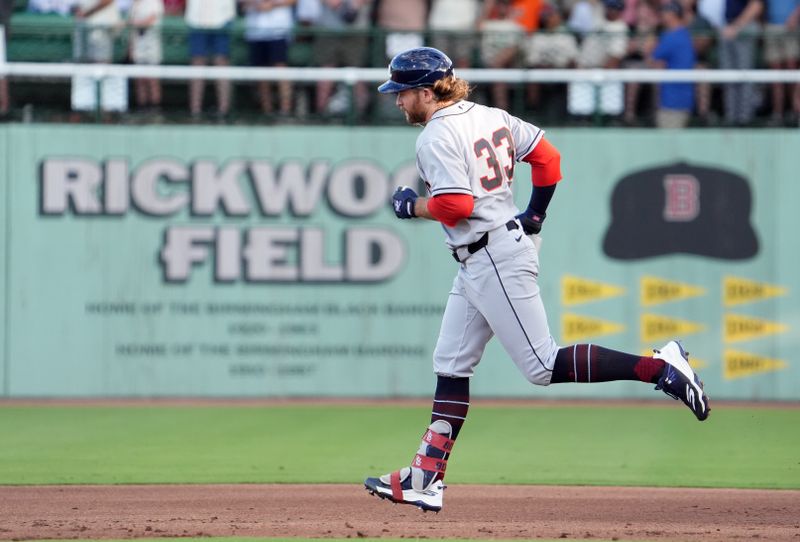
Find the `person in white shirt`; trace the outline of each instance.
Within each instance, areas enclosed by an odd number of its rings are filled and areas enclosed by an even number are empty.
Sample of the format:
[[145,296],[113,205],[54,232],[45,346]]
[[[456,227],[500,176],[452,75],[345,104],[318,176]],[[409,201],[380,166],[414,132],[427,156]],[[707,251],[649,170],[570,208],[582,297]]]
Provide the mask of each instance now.
[[[163,0],[134,0],[128,13],[128,21],[130,28],[130,34],[129,43],[131,60],[134,64],[157,65],[162,62],[162,38],[160,28],[164,12]],[[159,107],[161,103],[161,87],[160,80],[156,78],[138,78],[135,83],[136,98],[138,107]]]
[[[185,19],[189,29],[189,49],[192,65],[197,66],[206,65],[209,61],[218,66],[229,66],[230,50],[230,30],[236,15],[236,7],[235,0],[187,0]],[[190,111],[193,118],[197,118],[201,115],[204,91],[204,80],[191,80],[189,88]],[[217,80],[217,115],[222,116],[228,115],[230,108],[231,88],[230,81]]]
[[[296,0],[244,0],[245,22],[245,38],[248,44],[251,65],[262,67],[284,67],[288,65],[288,54],[290,37],[294,24],[294,14],[293,10]],[[278,81],[278,89],[280,114],[289,116],[292,106],[292,90],[290,81]],[[269,114],[273,111],[271,85],[271,81],[259,81],[257,86],[259,103],[263,113]]]
[[76,2],[75,0],[28,0],[27,6],[26,10],[31,13],[54,13],[65,16],[72,15]]
[[77,62],[108,63],[113,62],[114,44],[114,38],[116,30],[121,21],[119,10],[115,0],[78,0],[73,9],[76,24],[73,36],[73,57]]

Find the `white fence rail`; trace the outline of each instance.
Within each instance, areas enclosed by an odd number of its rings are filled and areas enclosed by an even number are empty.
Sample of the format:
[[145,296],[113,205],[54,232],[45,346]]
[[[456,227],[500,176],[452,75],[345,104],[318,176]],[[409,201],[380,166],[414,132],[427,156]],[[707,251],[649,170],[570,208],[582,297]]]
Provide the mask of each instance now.
[[[160,66],[97,64],[0,62],[0,76],[66,79],[77,76],[101,79],[112,77],[141,78],[155,78],[165,80],[187,80],[196,79],[246,81],[273,81],[286,80],[300,82],[312,82],[327,80],[352,84],[360,81],[377,82],[387,79],[386,68],[267,68],[228,66],[182,66],[164,65]],[[626,70],[586,69],[465,69],[457,71],[457,75],[472,83],[506,82],[511,83],[558,83],[581,82],[601,83],[614,82],[641,82],[645,83],[674,82],[739,83],[800,82],[800,70],[666,70],[632,69]]]

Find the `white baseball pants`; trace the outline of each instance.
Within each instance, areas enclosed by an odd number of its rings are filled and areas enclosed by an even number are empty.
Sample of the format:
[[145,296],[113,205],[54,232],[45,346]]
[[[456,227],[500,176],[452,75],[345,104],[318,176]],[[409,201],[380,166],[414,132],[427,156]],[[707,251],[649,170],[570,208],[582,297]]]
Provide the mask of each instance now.
[[488,244],[461,263],[447,302],[433,359],[434,371],[438,376],[471,377],[480,361],[487,343],[495,335],[527,380],[538,385],[549,385],[558,347],[550,332],[538,284],[538,256],[532,240],[524,234],[521,228],[510,230],[504,225],[489,232]]

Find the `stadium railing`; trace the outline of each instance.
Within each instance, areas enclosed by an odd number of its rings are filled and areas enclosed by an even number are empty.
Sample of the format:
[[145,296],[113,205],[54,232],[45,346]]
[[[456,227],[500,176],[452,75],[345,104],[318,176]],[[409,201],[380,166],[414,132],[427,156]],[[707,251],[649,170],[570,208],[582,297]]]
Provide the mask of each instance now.
[[[403,118],[395,111],[392,98],[375,96],[374,85],[387,76],[383,47],[384,32],[374,29],[364,32],[370,37],[364,63],[372,68],[313,68],[313,38],[320,32],[298,27],[290,54],[290,68],[258,68],[246,66],[247,52],[241,20],[233,28],[232,67],[188,67],[187,28],[180,17],[167,18],[162,29],[164,45],[164,64],[157,66],[121,64],[84,64],[71,62],[74,23],[68,16],[17,14],[13,20],[13,33],[8,45],[8,62],[0,65],[0,75],[10,78],[14,108],[11,119],[26,121],[85,121],[108,120],[101,107],[104,81],[117,80],[116,88],[125,88],[121,106],[109,112],[120,122],[197,122],[188,115],[186,91],[190,79],[229,80],[234,83],[234,106],[231,114],[223,120],[210,115],[200,121],[252,123],[298,122],[366,124],[401,123]],[[457,74],[474,84],[477,101],[491,102],[490,86],[500,81],[510,85],[509,109],[516,114],[533,117],[551,125],[620,125],[620,106],[624,100],[625,84],[641,83],[651,88],[659,82],[680,81],[714,86],[715,118],[709,125],[720,125],[720,85],[753,82],[760,86],[761,106],[755,125],[764,124],[768,83],[800,83],[800,71],[778,70],[652,70],[648,69],[594,70],[562,69],[488,69],[479,67],[459,70]],[[260,112],[252,91],[256,81],[285,81],[294,82],[294,107],[292,116],[265,115]],[[164,102],[157,115],[136,108],[131,82],[140,77],[159,78],[164,84]],[[315,86],[320,79],[337,82],[336,108],[321,113],[315,112],[313,105]],[[75,111],[72,103],[76,79],[92,82],[95,91],[94,108]],[[355,109],[353,86],[361,82],[372,85],[369,108],[363,112]],[[651,125],[655,101],[653,92],[644,92],[637,108],[644,126]],[[545,99],[534,106],[529,103],[526,88],[539,83],[545,90]],[[116,41],[115,60],[123,61],[127,47],[127,32],[121,31]],[[213,110],[214,88],[206,90],[207,107]],[[610,101],[605,91],[613,89]]]

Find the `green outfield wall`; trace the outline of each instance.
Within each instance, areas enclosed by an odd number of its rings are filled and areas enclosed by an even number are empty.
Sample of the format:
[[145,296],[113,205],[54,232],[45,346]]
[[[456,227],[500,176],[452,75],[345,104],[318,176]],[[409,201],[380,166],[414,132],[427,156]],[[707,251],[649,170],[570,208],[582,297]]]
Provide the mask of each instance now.
[[[2,395],[7,397],[298,396],[428,396],[434,387],[430,361],[446,296],[458,266],[445,248],[439,224],[395,219],[388,200],[397,184],[419,185],[414,164],[415,128],[99,126],[7,125],[0,127],[0,236]],[[797,131],[683,131],[562,129],[547,134],[562,152],[564,178],[548,211],[541,257],[540,281],[553,335],[559,343],[589,342],[637,352],[657,347],[674,337],[682,338],[712,397],[733,399],[800,400],[800,369],[794,355],[800,345],[799,183],[800,135]],[[490,344],[471,386],[476,395],[526,397],[652,397],[652,388],[634,382],[535,388],[524,381],[497,343]],[[517,166],[515,193],[523,206],[530,192],[528,166]]]

